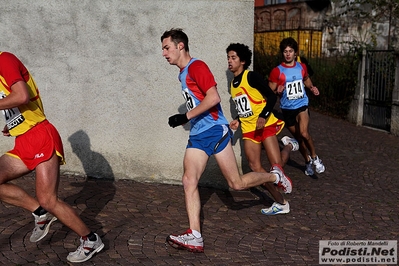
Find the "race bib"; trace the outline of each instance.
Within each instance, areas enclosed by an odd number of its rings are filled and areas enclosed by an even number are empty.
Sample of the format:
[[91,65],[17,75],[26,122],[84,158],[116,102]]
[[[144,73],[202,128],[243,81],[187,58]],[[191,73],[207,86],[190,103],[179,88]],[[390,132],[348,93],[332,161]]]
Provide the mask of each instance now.
[[247,95],[245,93],[234,98],[234,100],[238,114],[241,117],[248,117],[254,114],[253,113],[250,103],[250,102]]
[[294,80],[294,81],[286,83],[286,88],[287,96],[288,100],[292,100],[299,99],[304,97],[304,86],[302,80]]
[[189,111],[195,108],[196,106],[196,104],[193,98],[189,92],[189,91],[186,87],[183,91],[182,89],[182,94],[184,98],[186,101],[186,107],[188,111]]
[[[8,129],[10,130],[20,124],[25,120],[24,118],[17,107],[12,108],[3,110],[2,111],[5,118]],[[7,96],[2,92],[0,92],[0,98],[4,98]]]

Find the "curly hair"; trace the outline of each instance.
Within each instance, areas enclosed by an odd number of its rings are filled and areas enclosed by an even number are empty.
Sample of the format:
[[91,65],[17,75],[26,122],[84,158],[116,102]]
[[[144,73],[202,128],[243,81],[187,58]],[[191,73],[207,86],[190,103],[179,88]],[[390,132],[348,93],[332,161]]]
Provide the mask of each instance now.
[[293,37],[287,37],[289,38],[284,38],[280,43],[280,49],[281,53],[288,47],[289,47],[293,48],[295,52],[298,52],[298,44],[295,39],[291,38]]
[[247,45],[246,45],[239,43],[232,43],[227,47],[226,52],[227,53],[229,53],[231,51],[235,51],[241,62],[245,62],[245,63],[243,67],[246,69],[251,65],[252,52]]

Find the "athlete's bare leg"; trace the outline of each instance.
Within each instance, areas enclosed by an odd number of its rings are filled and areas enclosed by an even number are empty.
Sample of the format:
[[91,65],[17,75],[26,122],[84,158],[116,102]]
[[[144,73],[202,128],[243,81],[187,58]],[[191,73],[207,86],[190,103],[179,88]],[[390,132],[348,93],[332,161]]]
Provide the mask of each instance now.
[[[190,229],[200,231],[200,212],[201,206],[200,197],[198,189],[198,183],[201,176],[205,169],[209,157],[205,152],[198,149],[190,148],[186,150],[184,158],[184,173],[182,179],[185,193],[186,209],[188,214]],[[224,150],[214,155],[219,166],[230,187],[236,190],[241,190],[260,185],[269,182],[275,182],[277,177],[276,175],[265,172],[263,173],[251,172],[240,177],[235,155],[230,142],[229,143]]]
[[[244,138],[244,148],[247,159],[250,167],[252,171],[257,172],[263,172],[263,173],[267,172],[262,165],[261,160],[261,150],[262,144],[253,142],[253,141]],[[271,165],[278,164],[282,166],[281,163],[280,149],[279,148],[276,136],[270,137],[265,140],[263,144],[266,150],[267,156]],[[278,190],[276,186],[272,183],[264,183],[263,185],[269,192],[272,196],[275,201],[281,204],[285,204],[286,202],[282,194]]]
[[9,182],[22,176],[29,173],[30,171],[20,159],[5,154],[0,157],[0,200],[4,202],[14,206],[21,207],[31,212],[35,211],[39,206],[38,201],[33,197],[29,195],[26,191],[19,187]]
[[215,158],[220,168],[230,187],[236,190],[242,190],[260,185],[267,182],[271,182],[272,183],[276,181],[277,177],[275,174],[268,173],[252,172],[240,176],[237,164],[235,155],[230,141],[224,150],[216,154],[215,153]]
[[309,133],[309,113],[307,108],[306,110],[298,114],[297,119],[299,126],[299,133],[304,141],[305,144],[310,153],[311,157],[314,158],[316,157],[316,153],[313,140],[310,134]]
[[185,203],[189,221],[190,229],[196,230],[201,233],[200,222],[200,214],[201,206],[200,197],[198,189],[198,183],[201,176],[205,169],[207,162],[209,158],[207,154],[203,151],[198,149],[192,148],[186,149],[183,164],[184,162],[184,173],[182,179],[184,189],[185,197]]
[[36,196],[40,205],[55,216],[65,225],[81,236],[85,236],[91,233],[89,229],[77,214],[73,208],[66,203],[58,199],[58,189],[60,176],[59,169],[59,162],[60,158],[55,154],[47,161],[40,163],[36,168]]

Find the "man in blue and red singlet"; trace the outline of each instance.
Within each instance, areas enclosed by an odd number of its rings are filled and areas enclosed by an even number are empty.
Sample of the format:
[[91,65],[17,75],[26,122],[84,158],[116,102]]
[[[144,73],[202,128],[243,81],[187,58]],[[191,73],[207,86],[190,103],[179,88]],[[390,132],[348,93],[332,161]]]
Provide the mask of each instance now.
[[299,143],[299,150],[305,161],[305,174],[311,176],[315,174],[311,165],[314,165],[317,173],[321,173],[325,171],[325,167],[321,159],[317,156],[313,140],[309,132],[309,111],[308,106],[309,100],[305,88],[306,87],[315,95],[319,95],[319,89],[313,85],[308,73],[306,65],[296,61],[298,46],[297,42],[293,38],[289,37],[282,40],[280,44],[280,50],[284,59],[282,63],[271,71],[269,78],[269,87],[273,90],[280,96],[280,107],[283,113],[286,126],[294,137]]
[[181,91],[186,102],[187,112],[183,114],[177,114],[169,117],[169,125],[174,128],[187,123],[191,124],[189,138],[184,157],[184,171],[182,179],[185,195],[185,199],[189,222],[189,229],[181,235],[168,235],[167,242],[175,248],[182,248],[194,252],[204,252],[204,245],[200,227],[200,215],[201,203],[198,188],[198,183],[210,156],[214,156],[220,168],[230,187],[236,190],[241,190],[267,183],[274,183],[281,186],[286,193],[290,193],[292,189],[291,181],[285,176],[280,168],[273,169],[268,173],[257,173],[253,172],[240,176],[231,142],[232,134],[227,121],[223,114],[220,103],[220,97],[218,93],[214,77],[207,65],[202,61],[191,57],[189,52],[188,37],[181,29],[173,29],[164,32],[161,37],[162,47],[162,54],[170,65],[175,65],[180,69],[179,78],[182,86]]
[[[2,135],[15,137],[15,147],[0,157],[0,200],[9,204],[23,208],[31,212],[35,219],[35,227],[30,238],[30,242],[36,242],[42,239],[47,235],[51,223],[58,219],[80,236],[81,246],[74,252],[69,253],[67,260],[71,262],[82,262],[88,260],[105,246],[98,235],[90,231],[71,206],[58,199],[57,194],[60,175],[60,165],[65,163],[63,145],[58,131],[46,118],[38,88],[28,70],[16,56],[7,52],[0,52],[0,109],[3,113],[6,121]],[[10,182],[35,170],[36,198],[29,195],[25,190]]]

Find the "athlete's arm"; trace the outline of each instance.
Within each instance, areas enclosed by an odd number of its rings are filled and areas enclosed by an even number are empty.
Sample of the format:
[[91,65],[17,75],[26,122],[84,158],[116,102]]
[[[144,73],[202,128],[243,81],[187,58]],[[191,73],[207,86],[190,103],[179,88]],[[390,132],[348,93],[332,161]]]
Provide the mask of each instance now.
[[276,89],[277,91],[277,83],[269,81],[269,84],[268,84],[272,91],[275,91],[273,92],[277,93]]
[[195,81],[197,86],[205,96],[197,106],[193,109],[186,113],[188,120],[198,116],[207,111],[218,104],[221,100],[219,94],[217,90],[217,84],[212,73],[207,65],[201,60],[197,60],[191,64],[188,70],[189,75],[192,80]]
[[193,118],[198,116],[207,111],[216,105],[220,102],[220,97],[217,91],[216,86],[212,86],[211,88],[206,91],[206,94],[204,98],[199,105],[184,114],[177,114],[170,117],[168,122],[170,126],[174,128],[181,125],[185,124],[190,120]]
[[213,86],[207,90],[204,98],[198,106],[186,113],[186,115],[189,120],[202,114],[218,104],[221,100],[218,92],[216,86]]
[[313,85],[313,84],[310,78],[309,77],[305,80],[304,81],[304,85],[308,88],[309,88],[312,93],[317,96],[318,94],[319,96],[319,91],[317,87]]
[[277,101],[277,97],[273,92],[273,91],[266,82],[260,75],[255,72],[249,72],[248,77],[248,82],[250,86],[256,88],[263,96],[266,100],[266,105],[262,111],[259,116],[265,119],[270,115]]
[[5,136],[9,136],[7,137],[11,136],[8,129],[7,125],[5,125],[2,131],[4,137]]
[[22,105],[29,103],[29,94],[27,84],[23,81],[18,81],[11,86],[11,93],[4,98],[0,99],[0,110],[10,109]]
[[280,71],[278,67],[275,67],[271,72],[269,76],[269,86],[272,90],[274,92],[279,95],[283,92],[285,88],[284,85],[279,84]]
[[237,130],[240,124],[240,123],[239,119],[235,119],[231,121],[229,125],[232,130]]

